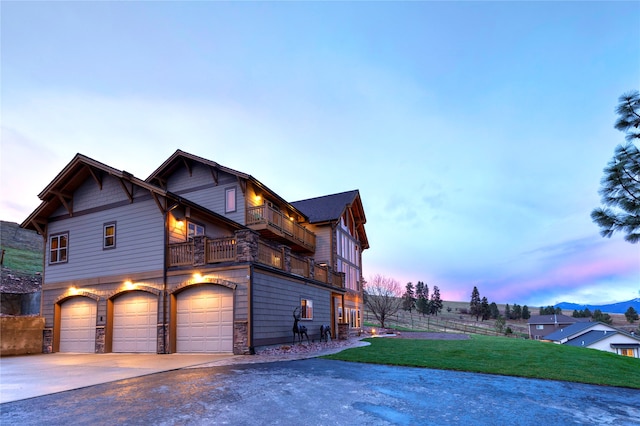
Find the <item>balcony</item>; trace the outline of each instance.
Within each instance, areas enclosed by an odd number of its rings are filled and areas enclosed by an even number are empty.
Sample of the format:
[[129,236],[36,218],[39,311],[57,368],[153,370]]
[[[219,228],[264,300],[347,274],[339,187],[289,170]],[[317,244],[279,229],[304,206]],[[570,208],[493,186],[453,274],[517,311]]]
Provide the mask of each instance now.
[[246,216],[246,226],[258,232],[265,238],[284,243],[291,246],[292,250],[300,252],[314,253],[316,246],[316,238],[315,234],[292,220],[281,212],[265,205],[248,208]]
[[281,270],[302,277],[322,282],[338,289],[344,289],[344,274],[336,273],[325,266],[315,264],[312,259],[294,254],[284,245],[278,248],[255,236],[257,243],[248,258],[242,258],[241,251],[237,248],[243,242],[235,237],[216,238],[196,237],[193,241],[169,244],[167,256],[167,262],[169,267],[199,266],[227,262],[241,262],[249,260]]

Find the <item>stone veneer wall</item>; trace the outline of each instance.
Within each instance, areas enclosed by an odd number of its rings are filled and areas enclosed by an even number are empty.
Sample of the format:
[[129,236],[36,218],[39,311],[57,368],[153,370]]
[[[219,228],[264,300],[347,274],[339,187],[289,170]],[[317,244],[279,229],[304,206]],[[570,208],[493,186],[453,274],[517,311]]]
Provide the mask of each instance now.
[[233,353],[236,355],[249,355],[253,354],[253,349],[248,346],[248,321],[234,321],[234,332]]

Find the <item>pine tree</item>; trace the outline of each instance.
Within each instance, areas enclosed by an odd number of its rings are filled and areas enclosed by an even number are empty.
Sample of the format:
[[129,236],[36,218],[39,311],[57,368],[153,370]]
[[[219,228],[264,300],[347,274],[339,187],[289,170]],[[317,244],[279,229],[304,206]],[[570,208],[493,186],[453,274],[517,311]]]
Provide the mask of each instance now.
[[527,305],[524,305],[522,308],[522,319],[528,320],[531,316],[529,309]]
[[490,315],[490,309],[488,300],[486,297],[482,297],[481,302],[481,316],[483,321],[489,319]]
[[640,239],[640,151],[635,144],[635,140],[640,140],[640,92],[632,91],[621,96],[616,111],[619,115],[615,128],[625,133],[627,142],[624,146],[619,144],[615,149],[614,155],[605,168],[599,192],[601,196],[601,204],[605,206],[594,209],[591,214],[591,218],[600,228],[602,237],[611,237],[617,230],[626,233],[625,240],[631,243],[637,243]]
[[429,314],[428,307],[429,309],[428,298],[428,291],[429,293],[428,287],[422,281],[418,281],[416,288],[416,292],[415,297],[417,298],[416,305],[416,310],[423,315]]
[[416,299],[414,293],[414,285],[410,282],[407,283],[405,292],[403,295],[403,300],[402,309],[410,313],[415,306]]
[[500,312],[498,307],[496,303],[494,302],[493,301],[490,305],[490,317],[493,319],[498,319],[499,315],[500,317]]
[[475,285],[472,291],[470,303],[470,315],[474,316],[475,314],[476,318],[476,322],[478,320],[481,314],[481,300],[479,292],[476,286]]
[[640,318],[637,312],[633,306],[630,306],[624,314],[628,322],[632,323]]
[[443,308],[443,303],[440,296],[440,291],[438,287],[439,286],[434,286],[430,304],[430,312],[435,315],[437,316]]
[[518,320],[522,318],[522,309],[520,305],[516,304],[514,304],[512,310],[512,314],[511,318],[515,320]]

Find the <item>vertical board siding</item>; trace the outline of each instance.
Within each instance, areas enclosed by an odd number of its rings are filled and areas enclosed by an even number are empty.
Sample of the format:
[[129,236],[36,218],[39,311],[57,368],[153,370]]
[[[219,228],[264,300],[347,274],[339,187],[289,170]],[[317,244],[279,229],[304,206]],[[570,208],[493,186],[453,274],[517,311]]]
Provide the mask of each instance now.
[[331,226],[326,226],[320,227],[314,226],[309,229],[316,234],[316,248],[315,252],[313,256],[316,262],[326,262],[329,266],[333,267],[332,263],[331,250]]
[[303,320],[299,324],[307,327],[309,339],[318,339],[321,324],[331,324],[330,308],[331,300],[331,294],[330,290],[310,285],[301,280],[299,281],[269,274],[263,274],[256,271],[254,273],[253,288],[254,297],[253,318],[254,342],[255,346],[278,343],[291,343],[293,336],[292,330],[293,324],[293,310],[300,305],[300,299],[305,298],[313,301],[313,320]]

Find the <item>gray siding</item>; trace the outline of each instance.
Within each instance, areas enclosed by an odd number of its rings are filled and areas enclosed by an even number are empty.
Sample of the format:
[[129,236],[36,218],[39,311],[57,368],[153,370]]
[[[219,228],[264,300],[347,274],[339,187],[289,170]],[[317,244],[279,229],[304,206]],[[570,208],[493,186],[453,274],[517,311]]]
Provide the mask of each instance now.
[[[248,268],[242,267],[243,268],[221,269],[217,269],[213,268],[196,270],[203,276],[210,276],[237,284],[234,295],[234,320],[248,320]],[[170,276],[168,282],[168,290],[171,294],[178,287],[192,280],[195,270],[187,272],[187,274],[175,275]]]
[[261,346],[282,343],[291,344],[293,339],[292,329],[293,325],[293,310],[300,305],[300,298],[312,299],[314,312],[312,320],[302,320],[299,324],[307,327],[310,340],[319,340],[320,326],[324,324],[331,324],[330,314],[331,294],[330,290],[308,284],[301,280],[288,279],[282,276],[255,271],[253,282],[253,326],[254,346]]
[[[185,168],[178,168],[167,181],[167,189],[172,192],[180,195],[189,200],[239,223],[245,224],[245,204],[243,198],[243,194],[238,184],[237,177],[226,173],[220,172],[218,176],[218,183],[216,184],[208,167],[198,164],[194,164],[191,176]],[[225,191],[229,188],[236,188],[236,205],[237,209],[235,212],[225,213]]]
[[[99,204],[96,200],[101,200],[103,205],[122,200],[108,192],[102,193],[94,182],[89,188],[85,185],[74,196],[74,217],[50,222],[48,229],[49,235],[64,232],[69,232],[68,247],[68,262],[50,265],[48,249],[45,258],[45,279],[47,284],[106,276],[162,270],[164,263],[164,243],[163,216],[158,207],[149,195],[143,192],[137,193],[133,203],[126,202],[115,207],[102,210],[96,208]],[[103,225],[108,222],[116,222],[116,249],[103,249]],[[83,206],[94,209],[87,213],[76,206]],[[114,179],[107,178],[102,190],[110,186],[105,183]],[[99,197],[104,194],[104,198]]]

